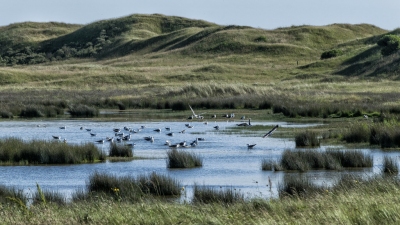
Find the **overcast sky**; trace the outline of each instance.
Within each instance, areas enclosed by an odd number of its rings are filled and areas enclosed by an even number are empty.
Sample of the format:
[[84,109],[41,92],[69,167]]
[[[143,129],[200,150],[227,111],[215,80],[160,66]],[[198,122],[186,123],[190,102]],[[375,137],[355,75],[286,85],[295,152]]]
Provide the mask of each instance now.
[[0,27],[13,23],[30,21],[39,22],[48,22],[52,21],[69,23],[86,24],[99,20],[116,18],[138,13],[143,14],[151,14],[156,13],[174,16],[180,16],[193,19],[200,19],[223,25],[242,25],[251,26],[256,28],[273,29],[280,27],[286,27],[294,25],[326,25],[334,23],[347,23],[351,24],[368,23],[388,30],[392,30],[400,27],[400,0],[0,0]]

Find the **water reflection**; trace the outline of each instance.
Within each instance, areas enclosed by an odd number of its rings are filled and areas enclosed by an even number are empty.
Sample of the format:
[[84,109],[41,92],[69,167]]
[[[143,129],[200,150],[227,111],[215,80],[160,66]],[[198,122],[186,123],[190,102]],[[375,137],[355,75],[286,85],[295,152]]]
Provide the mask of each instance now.
[[[113,128],[120,128],[122,133],[130,133],[122,128],[126,127],[136,130],[144,126],[139,133],[131,133],[132,139],[128,142],[136,144],[133,150],[135,155],[149,158],[127,162],[109,162],[96,164],[36,166],[0,166],[0,184],[11,186],[30,192],[35,192],[37,182],[44,190],[53,190],[65,193],[69,198],[75,190],[84,188],[90,175],[96,171],[123,176],[136,176],[155,172],[169,175],[180,181],[185,188],[187,200],[184,195],[182,201],[189,201],[192,195],[194,184],[205,185],[217,188],[223,188],[230,187],[242,192],[249,198],[256,197],[269,198],[278,196],[278,187],[282,181],[285,172],[261,171],[261,160],[265,158],[279,159],[284,150],[296,148],[293,140],[270,137],[266,138],[261,138],[264,131],[251,136],[227,132],[222,132],[231,127],[236,127],[236,122],[228,122],[224,121],[204,123],[199,121],[189,122],[194,128],[187,128],[187,121],[175,122],[103,122],[76,120],[58,120],[56,121],[9,121],[0,123],[0,138],[13,137],[18,137],[24,140],[38,139],[53,140],[52,135],[57,135],[73,144],[79,144],[115,136]],[[199,137],[204,138],[196,147],[185,149],[203,156],[203,167],[191,169],[167,169],[166,164],[166,151],[170,148],[164,145],[166,140],[176,143],[185,141],[189,143]],[[319,170],[305,173],[319,184],[329,184],[339,177],[341,173],[348,173],[359,175],[381,172],[383,153],[378,149],[361,149],[373,155],[374,161],[374,167],[360,170],[347,170],[343,172]],[[281,127],[301,128],[311,126],[317,126],[322,124],[300,124],[281,122],[262,122],[252,121],[253,125],[260,125],[273,126],[277,124]],[[106,142],[102,144],[97,144],[100,150],[107,152],[110,145]],[[143,139],[147,136],[154,136],[155,142],[150,142]],[[398,152],[390,152],[385,154],[395,157],[400,157]],[[247,144],[257,144],[252,150],[247,150]],[[215,124],[221,126],[219,131],[214,129]],[[321,146],[321,150],[336,146]],[[160,128],[162,132],[155,132],[154,128]],[[168,132],[174,132],[174,136],[167,136]],[[186,132],[180,133],[184,128]],[[96,136],[89,135],[94,132]],[[65,126],[65,130],[59,128]],[[91,129],[90,133],[85,129]]]

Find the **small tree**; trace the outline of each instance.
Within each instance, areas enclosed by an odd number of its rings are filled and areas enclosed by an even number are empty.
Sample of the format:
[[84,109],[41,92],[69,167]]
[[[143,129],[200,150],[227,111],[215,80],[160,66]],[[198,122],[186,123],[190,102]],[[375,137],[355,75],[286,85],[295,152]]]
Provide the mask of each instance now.
[[397,35],[386,35],[382,37],[377,43],[379,46],[384,47],[381,49],[381,53],[383,56],[387,56],[392,54],[399,50],[400,50],[400,37]]

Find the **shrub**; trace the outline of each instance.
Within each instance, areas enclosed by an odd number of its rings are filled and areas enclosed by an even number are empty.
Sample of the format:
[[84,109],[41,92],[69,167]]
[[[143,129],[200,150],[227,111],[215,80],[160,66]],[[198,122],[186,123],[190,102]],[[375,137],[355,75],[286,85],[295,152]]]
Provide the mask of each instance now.
[[27,107],[21,111],[20,116],[23,117],[44,117],[44,115],[41,110],[35,107],[29,106],[31,107]]
[[9,118],[9,119],[13,118],[13,116],[12,112],[6,111],[0,111],[0,114],[2,118]]
[[377,43],[379,46],[384,47],[381,49],[381,53],[383,56],[387,56],[392,54],[396,52],[400,49],[400,37],[397,35],[390,34],[382,37]]
[[336,57],[341,55],[344,53],[339,49],[331,49],[333,50],[326,51],[322,53],[320,58],[322,59],[326,59]]

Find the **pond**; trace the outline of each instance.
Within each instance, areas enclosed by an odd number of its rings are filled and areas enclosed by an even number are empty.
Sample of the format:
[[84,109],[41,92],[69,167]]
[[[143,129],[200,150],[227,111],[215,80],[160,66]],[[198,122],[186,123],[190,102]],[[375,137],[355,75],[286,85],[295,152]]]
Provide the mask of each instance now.
[[[40,139],[45,140],[53,140],[53,136],[59,136],[72,144],[78,144],[92,142],[109,137],[115,137],[114,128],[118,128],[125,134],[131,133],[131,140],[127,143],[135,143],[133,150],[135,156],[144,157],[142,159],[125,162],[110,162],[91,164],[66,165],[24,166],[0,166],[0,184],[22,189],[29,194],[36,192],[36,184],[40,185],[42,189],[63,192],[68,199],[72,193],[79,189],[84,189],[90,175],[97,171],[122,176],[134,176],[147,174],[154,172],[165,174],[177,179],[186,189],[186,198],[191,198],[194,184],[204,185],[217,188],[233,188],[242,192],[249,198],[260,197],[265,198],[278,197],[277,187],[281,182],[286,172],[261,171],[261,159],[279,159],[284,149],[295,149],[295,144],[293,138],[277,138],[273,135],[262,139],[262,135],[275,125],[290,128],[301,128],[324,125],[316,123],[301,124],[282,122],[266,122],[252,121],[252,125],[266,125],[265,131],[248,132],[248,127],[239,127],[235,125],[243,121],[222,121],[206,123],[194,120],[189,122],[187,120],[175,122],[168,121],[134,122],[100,122],[89,120],[36,120],[32,121],[8,121],[0,122],[0,138],[13,137],[18,137],[24,140]],[[184,141],[190,143],[197,138],[205,138],[195,147],[184,149],[199,154],[203,160],[203,167],[188,169],[167,169],[166,153],[170,148],[165,144],[166,140],[176,143]],[[398,152],[384,153],[378,149],[362,149],[374,157],[374,167],[370,168],[344,171],[343,173],[362,174],[380,173],[383,155],[388,154],[395,157],[399,156]],[[332,182],[343,172],[319,170],[305,173],[291,173],[289,174],[311,176],[316,183],[322,184]],[[95,144],[100,149],[107,152],[109,148],[109,143]],[[148,136],[153,136],[155,140],[151,142],[144,140]],[[254,148],[248,149],[246,144],[257,144]],[[339,146],[320,146],[321,150]],[[128,128],[138,133],[126,131],[124,127]],[[173,136],[167,136],[169,132],[173,132]],[[216,125],[220,126],[219,130],[214,129]],[[270,179],[273,187],[268,186]],[[236,126],[235,132],[229,132]],[[161,128],[161,132],[153,131]],[[187,128],[188,123],[193,128]],[[145,127],[138,131],[143,126]]]

